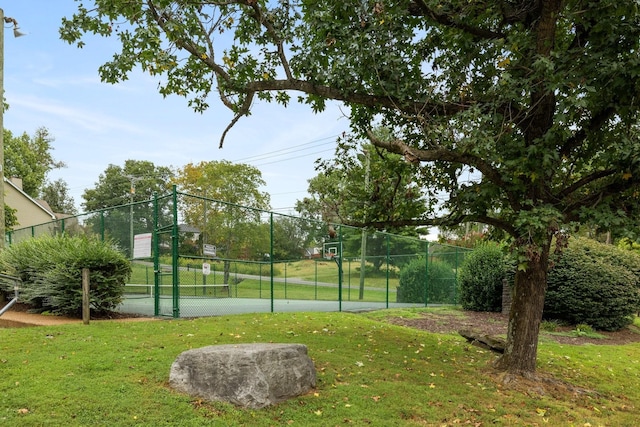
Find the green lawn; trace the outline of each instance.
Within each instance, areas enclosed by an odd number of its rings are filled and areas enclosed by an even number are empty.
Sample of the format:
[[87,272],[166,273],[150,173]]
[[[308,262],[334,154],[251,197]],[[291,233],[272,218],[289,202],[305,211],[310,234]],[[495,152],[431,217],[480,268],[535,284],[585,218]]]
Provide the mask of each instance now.
[[[145,425],[214,426],[344,426],[516,425],[523,426],[636,426],[640,411],[640,344],[617,346],[598,345],[568,346],[542,341],[539,350],[539,370],[594,392],[585,394],[538,395],[535,390],[512,391],[495,382],[489,367],[495,355],[467,344],[460,336],[433,334],[386,323],[386,315],[415,316],[419,309],[372,312],[367,314],[332,313],[254,314],[184,320],[163,320],[140,322],[93,321],[88,325],[0,329],[0,424],[27,426]],[[263,410],[245,410],[221,403],[210,403],[172,391],[167,385],[170,365],[182,351],[207,345],[250,342],[286,342],[306,344],[318,374],[317,388],[311,393]]]

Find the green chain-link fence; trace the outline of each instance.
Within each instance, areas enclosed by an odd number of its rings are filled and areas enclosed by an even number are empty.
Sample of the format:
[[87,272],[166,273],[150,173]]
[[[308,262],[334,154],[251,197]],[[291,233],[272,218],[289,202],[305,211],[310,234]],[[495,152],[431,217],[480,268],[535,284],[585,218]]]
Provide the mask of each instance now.
[[[144,201],[79,215],[36,226],[9,231],[8,244],[44,235],[63,233],[70,235],[89,234],[113,241],[132,261],[133,272],[120,310],[155,316],[194,317],[249,312],[364,310],[400,306],[419,306],[457,303],[456,284],[457,268],[470,250],[453,246],[442,245],[415,238],[326,223],[239,206],[199,196],[180,193],[175,188],[171,194]],[[400,277],[412,269],[418,272],[417,280],[408,280],[400,287]]]

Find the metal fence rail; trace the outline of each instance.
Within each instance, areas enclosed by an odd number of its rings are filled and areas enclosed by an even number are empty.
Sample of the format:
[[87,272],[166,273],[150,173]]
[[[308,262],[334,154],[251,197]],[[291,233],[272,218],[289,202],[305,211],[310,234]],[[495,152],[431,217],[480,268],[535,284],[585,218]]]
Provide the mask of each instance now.
[[[398,306],[420,306],[457,303],[457,270],[469,249],[432,243],[417,238],[372,231],[264,211],[179,192],[174,188],[172,193],[143,201],[87,213],[35,226],[8,232],[7,240],[10,244],[45,235],[90,235],[111,241],[132,260],[132,276],[125,289],[125,299],[119,310],[155,316],[186,317],[207,316],[239,312],[316,311],[358,310]],[[398,292],[402,272],[413,263],[418,263],[424,274],[424,285],[418,296],[408,301]],[[431,270],[441,276],[435,277]]]

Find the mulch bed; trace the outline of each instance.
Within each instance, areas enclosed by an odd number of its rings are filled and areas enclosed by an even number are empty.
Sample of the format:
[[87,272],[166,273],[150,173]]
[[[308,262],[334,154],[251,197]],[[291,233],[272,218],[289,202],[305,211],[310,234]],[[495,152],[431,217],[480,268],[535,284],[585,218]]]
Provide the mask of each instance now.
[[[506,336],[508,316],[500,313],[464,311],[466,312],[438,313],[421,313],[420,318],[409,318],[395,317],[387,319],[391,323],[436,333],[447,334],[456,333],[462,329],[471,329],[490,336]],[[557,333],[569,334],[576,328],[567,326],[561,326],[553,333],[540,330],[540,336],[562,344],[577,345],[587,344],[608,345],[619,345],[640,342],[640,329],[633,326],[614,332],[598,331],[597,333],[604,336],[603,338],[592,338],[584,336],[558,335]]]

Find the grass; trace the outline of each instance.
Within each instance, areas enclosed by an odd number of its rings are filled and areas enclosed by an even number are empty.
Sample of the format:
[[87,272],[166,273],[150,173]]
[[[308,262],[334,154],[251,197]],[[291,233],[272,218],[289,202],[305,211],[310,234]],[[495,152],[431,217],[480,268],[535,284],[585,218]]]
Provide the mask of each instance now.
[[[387,315],[413,316],[419,309],[374,312],[365,314],[333,313],[292,313],[239,315],[196,319],[126,322],[95,321],[88,325],[0,329],[0,425],[58,425],[73,426],[96,425],[264,426],[293,425],[303,426],[382,425],[414,426],[435,425],[592,425],[628,426],[637,424],[640,398],[640,345],[610,346],[565,346],[544,342],[539,347],[539,369],[561,379],[598,392],[593,394],[557,396],[507,390],[491,379],[489,366],[495,355],[478,348],[468,346],[463,338],[453,335],[439,335],[388,324],[383,320]],[[182,351],[207,345],[248,342],[293,342],[307,345],[318,374],[317,388],[314,392],[262,410],[243,410],[228,404],[207,402],[174,392],[167,386],[170,365]]]

